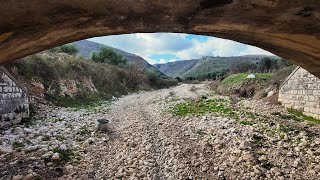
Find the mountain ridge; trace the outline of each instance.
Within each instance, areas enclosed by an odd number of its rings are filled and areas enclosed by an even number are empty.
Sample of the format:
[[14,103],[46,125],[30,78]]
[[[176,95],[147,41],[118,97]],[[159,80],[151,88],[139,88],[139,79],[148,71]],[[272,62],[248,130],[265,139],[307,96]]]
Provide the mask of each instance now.
[[154,64],[153,66],[155,67],[162,72],[168,75],[168,76],[175,77],[185,78],[190,77],[201,76],[205,75],[209,73],[214,73],[223,71],[227,70],[232,63],[238,60],[247,60],[253,63],[257,63],[258,62],[264,58],[268,57],[271,58],[278,58],[277,56],[261,55],[245,55],[241,56],[222,57],[216,56],[217,57],[212,56],[205,56],[199,59],[184,60],[172,62],[170,62],[162,64]]
[[118,54],[122,55],[124,57],[128,60],[129,63],[132,63],[136,65],[140,68],[147,68],[154,67],[146,61],[146,60],[139,56],[131,53],[129,53],[123,50],[109,46],[91,41],[87,40],[80,40],[82,41],[77,41],[73,43],[77,48],[79,50],[78,54],[85,58],[91,58],[91,56],[93,52],[97,52],[102,48],[107,48],[111,49]]

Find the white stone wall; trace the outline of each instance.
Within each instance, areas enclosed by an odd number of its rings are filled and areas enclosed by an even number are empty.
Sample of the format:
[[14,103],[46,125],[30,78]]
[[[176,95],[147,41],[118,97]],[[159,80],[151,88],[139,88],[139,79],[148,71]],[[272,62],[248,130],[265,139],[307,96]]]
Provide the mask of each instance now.
[[22,87],[18,85],[16,81],[5,69],[1,67],[0,70],[0,128],[2,128],[7,127],[20,122],[23,117],[25,117],[29,116],[29,103],[27,95],[25,91]]
[[320,79],[310,73],[302,68],[297,68],[288,78],[283,84],[280,89],[279,96],[279,100],[285,107],[289,108],[291,107],[297,110],[302,110],[305,115],[311,116],[315,118],[320,119]]

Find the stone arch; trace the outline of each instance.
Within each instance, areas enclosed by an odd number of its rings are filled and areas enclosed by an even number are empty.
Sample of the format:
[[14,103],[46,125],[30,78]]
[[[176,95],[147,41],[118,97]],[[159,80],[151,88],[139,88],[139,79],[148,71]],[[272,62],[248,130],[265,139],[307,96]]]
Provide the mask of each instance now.
[[256,46],[288,59],[319,77],[320,77],[320,2],[316,0],[297,0],[293,1],[281,0],[164,0],[94,0],[90,1],[84,0],[71,0],[67,1],[53,0],[49,1],[35,0],[27,1],[6,1],[0,2],[0,63],[8,62],[55,46],[90,37],[108,35],[142,32],[179,32],[206,35],[229,39]]

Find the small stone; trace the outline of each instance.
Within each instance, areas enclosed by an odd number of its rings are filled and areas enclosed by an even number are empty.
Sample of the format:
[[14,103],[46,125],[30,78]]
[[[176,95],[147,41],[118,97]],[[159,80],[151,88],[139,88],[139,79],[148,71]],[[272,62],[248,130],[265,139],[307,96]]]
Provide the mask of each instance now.
[[263,155],[259,157],[259,160],[262,161],[266,161],[267,159],[268,158],[264,155]]
[[267,95],[267,97],[269,97],[273,96],[275,92],[273,91],[269,91]]
[[32,173],[31,173],[27,175],[22,179],[25,180],[30,180],[34,179],[34,177]]
[[39,146],[30,146],[26,148],[25,151],[28,152],[37,151],[35,150],[39,149]]
[[245,150],[250,148],[250,142],[246,141],[242,141],[244,142],[241,142],[239,147],[241,151],[242,150]]
[[21,180],[25,177],[21,175],[15,175],[17,176],[13,176],[12,179],[13,180]]
[[52,160],[59,160],[60,158],[59,153],[55,153],[54,155],[53,153]]
[[59,149],[64,150],[68,150],[67,145],[66,144],[62,144],[59,148]]
[[71,165],[66,165],[63,170],[63,173],[66,174],[70,174],[72,171],[74,167]]

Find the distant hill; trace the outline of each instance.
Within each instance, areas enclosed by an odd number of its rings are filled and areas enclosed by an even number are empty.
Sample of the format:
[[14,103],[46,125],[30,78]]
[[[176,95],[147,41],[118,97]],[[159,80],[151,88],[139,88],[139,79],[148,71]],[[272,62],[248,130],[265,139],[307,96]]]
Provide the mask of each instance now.
[[139,67],[141,68],[152,67],[154,67],[141,57],[134,54],[132,54],[116,48],[108,46],[98,43],[87,40],[82,40],[73,43],[77,48],[79,50],[79,54],[82,56],[86,58],[90,58],[92,53],[95,52],[99,51],[103,47],[112,49],[113,50],[117,53],[123,56],[127,59],[129,63],[133,63]]
[[171,77],[179,77],[184,78],[191,77],[204,76],[210,73],[214,73],[223,71],[227,70],[230,65],[231,64],[235,61],[244,59],[252,62],[255,63],[259,62],[262,59],[266,57],[274,58],[278,58],[276,56],[254,55],[245,55],[247,56],[227,57],[217,57],[207,56],[200,59],[186,60],[166,63],[164,64],[156,64],[154,65],[157,69]]

